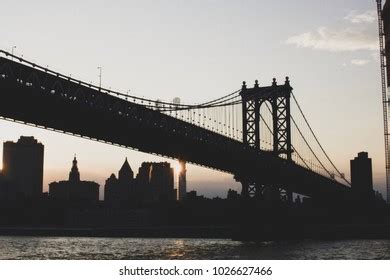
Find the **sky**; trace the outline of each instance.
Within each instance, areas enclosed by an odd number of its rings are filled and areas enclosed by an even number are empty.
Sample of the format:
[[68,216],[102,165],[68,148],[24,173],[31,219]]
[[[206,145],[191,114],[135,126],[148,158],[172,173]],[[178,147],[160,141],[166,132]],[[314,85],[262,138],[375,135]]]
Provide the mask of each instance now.
[[[222,96],[239,89],[243,80],[251,84],[257,78],[261,85],[269,85],[274,77],[281,81],[289,75],[294,92],[323,145],[340,170],[349,176],[349,162],[359,151],[367,151],[373,160],[374,187],[384,193],[384,152],[376,9],[375,1],[362,0],[294,1],[232,0],[164,1],[160,0],[118,1],[55,1],[51,0],[21,1],[3,0],[0,21],[0,48],[11,52],[13,45],[15,54],[57,71],[85,81],[99,84],[99,72],[98,67],[102,67],[102,86],[148,98],[170,101],[175,97],[180,97],[183,103],[203,102]],[[142,161],[165,161],[166,159],[118,147],[0,120],[0,141],[17,140],[20,135],[32,135],[45,145],[44,191],[50,181],[67,179],[73,155],[77,155],[82,179],[97,181],[101,186],[111,173],[117,173],[126,156],[135,174]],[[187,169],[188,190],[195,190],[207,196],[225,196],[229,188],[240,190],[240,185],[229,175],[190,165]],[[175,167],[177,162],[168,159]]]

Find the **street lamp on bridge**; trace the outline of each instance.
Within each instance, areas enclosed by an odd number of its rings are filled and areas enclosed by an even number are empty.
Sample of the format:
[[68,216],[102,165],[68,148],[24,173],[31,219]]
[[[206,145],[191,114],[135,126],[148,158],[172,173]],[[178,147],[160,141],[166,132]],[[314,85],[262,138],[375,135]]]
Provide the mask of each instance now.
[[11,51],[12,57],[12,59],[13,61],[14,49],[16,49],[16,46],[12,46]]
[[102,73],[102,67],[100,66],[96,68],[99,70],[99,89],[101,89],[101,85]]

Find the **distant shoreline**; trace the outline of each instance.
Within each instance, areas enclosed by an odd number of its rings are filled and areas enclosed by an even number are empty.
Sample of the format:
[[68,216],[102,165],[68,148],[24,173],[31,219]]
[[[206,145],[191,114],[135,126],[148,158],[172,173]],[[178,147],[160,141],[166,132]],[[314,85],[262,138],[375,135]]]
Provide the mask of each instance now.
[[127,237],[140,238],[199,238],[222,239],[232,239],[232,227],[200,227],[156,226],[154,227],[115,228],[73,228],[51,227],[0,227],[0,236],[40,236],[45,237],[49,236],[64,237],[114,237],[123,238]]
[[121,228],[74,228],[52,227],[0,227],[0,236],[25,236],[48,237],[83,237],[116,238],[189,238],[212,239],[225,239],[247,241],[295,240],[311,239],[318,240],[334,240],[357,239],[390,239],[390,224],[351,224],[347,225],[310,225],[297,228],[291,228],[280,226],[273,226],[267,225],[240,232],[240,228],[232,226],[157,226],[143,227]]

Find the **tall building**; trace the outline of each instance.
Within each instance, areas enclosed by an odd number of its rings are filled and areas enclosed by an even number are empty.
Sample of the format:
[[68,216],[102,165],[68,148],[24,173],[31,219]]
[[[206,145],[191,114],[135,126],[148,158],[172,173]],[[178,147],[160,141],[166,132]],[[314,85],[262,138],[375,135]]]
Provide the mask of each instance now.
[[174,171],[168,162],[143,162],[139,170],[136,180],[137,187],[143,194],[143,199],[148,202],[165,201],[172,201],[177,199],[176,189],[174,187]]
[[17,142],[6,141],[3,145],[3,173],[4,177],[8,182],[11,188],[10,192],[14,193],[16,198],[31,200],[39,199],[42,195],[43,185],[43,175],[44,153],[44,145],[40,143],[33,137],[21,136]]
[[0,201],[4,201],[12,199],[11,198],[9,192],[9,187],[8,183],[5,178],[4,176],[0,171]]
[[137,200],[142,203],[147,202],[153,202],[157,201],[157,197],[151,185],[152,167],[153,163],[151,162],[143,162],[139,168],[138,173],[135,180],[135,185],[139,195],[137,196]]
[[173,201],[177,199],[176,189],[174,187],[174,172],[169,163],[165,162],[143,162],[135,179],[134,178],[134,174],[126,157],[126,159],[118,173],[118,178],[113,174],[106,180],[104,193],[105,203],[115,206],[122,206],[126,205],[131,206],[147,203],[152,203],[162,201]]
[[49,184],[49,197],[54,200],[67,201],[73,202],[92,203],[97,203],[99,200],[99,186],[96,182],[88,181],[84,181],[80,180],[80,175],[77,164],[78,163],[76,157],[74,157],[71,170],[69,174],[69,179],[66,181],[53,182]]
[[372,166],[372,160],[368,156],[368,152],[360,152],[357,157],[350,161],[351,177],[351,182],[352,192],[354,196],[355,200],[362,201],[369,201],[373,199],[374,195],[373,187]]
[[177,200],[177,196],[176,191],[174,188],[174,169],[170,167],[170,163],[164,162],[158,162],[156,163],[152,163],[150,182],[151,188],[156,197],[158,201],[170,201]]
[[179,160],[180,167],[180,171],[178,175],[178,186],[179,200],[181,201],[185,200],[187,193],[186,174],[187,170],[186,169],[186,162],[182,160],[180,162]]
[[120,205],[136,201],[137,199],[137,193],[135,192],[134,179],[134,174],[128,162],[127,157],[123,164],[118,173],[118,178],[113,174],[106,180],[104,194],[105,192],[104,198],[105,202],[114,205],[120,206]]

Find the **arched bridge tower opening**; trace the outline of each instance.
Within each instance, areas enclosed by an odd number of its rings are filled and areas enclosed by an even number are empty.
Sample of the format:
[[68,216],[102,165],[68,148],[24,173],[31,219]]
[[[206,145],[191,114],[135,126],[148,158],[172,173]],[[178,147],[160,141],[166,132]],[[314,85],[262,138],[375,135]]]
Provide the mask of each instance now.
[[[260,87],[257,80],[256,80],[253,88],[248,88],[244,81],[242,87],[240,94],[242,98],[243,134],[243,143],[260,151],[261,136],[260,123],[262,117],[260,108],[263,106],[270,106],[270,110],[272,117],[273,150],[272,151],[274,155],[284,158],[288,161],[292,161],[291,128],[290,103],[290,99],[292,88],[288,76],[283,85],[277,85],[275,77],[271,86]],[[262,174],[250,174],[239,178],[242,184],[242,197],[247,198],[274,200],[281,198],[292,202],[292,193],[284,190],[286,186],[279,186],[267,183],[262,180]]]

